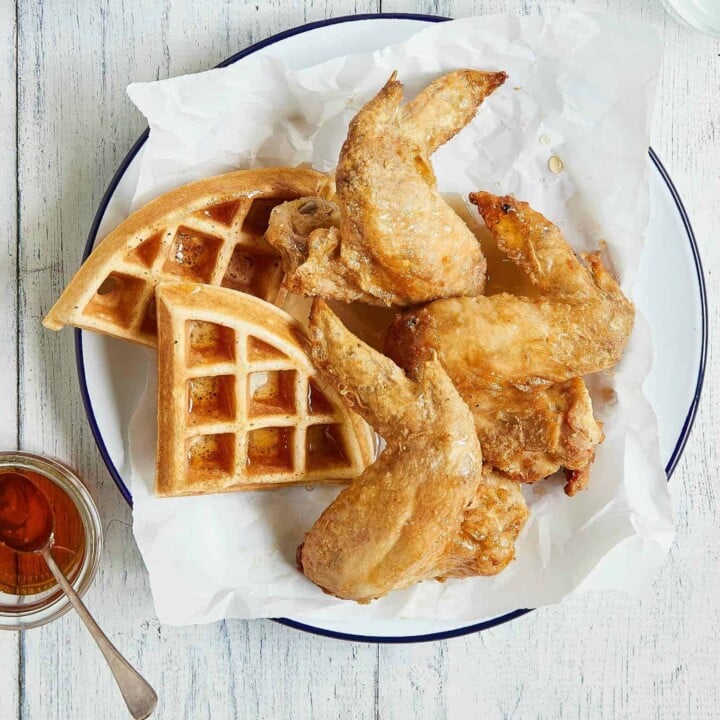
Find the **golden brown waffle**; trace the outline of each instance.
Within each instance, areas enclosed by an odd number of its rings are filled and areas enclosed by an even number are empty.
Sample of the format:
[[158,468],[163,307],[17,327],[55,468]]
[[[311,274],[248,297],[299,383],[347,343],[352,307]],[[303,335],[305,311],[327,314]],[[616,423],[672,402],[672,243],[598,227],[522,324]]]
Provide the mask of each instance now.
[[156,344],[155,284],[164,280],[187,280],[239,290],[272,302],[277,299],[283,275],[280,259],[264,238],[271,209],[284,201],[310,195],[328,195],[332,183],[326,175],[305,168],[271,168],[238,171],[191,183],[164,194],[132,214],[104,239],[81,267],[42,323],[49,329],[58,330],[65,325],[72,325],[152,346]]
[[374,457],[373,435],[368,425],[348,408],[338,394],[324,382],[306,354],[307,336],[303,327],[283,310],[249,295],[194,283],[162,283],[156,287],[158,330],[158,454],[155,492],[161,496],[188,495],[283,486],[346,482],[361,473]]

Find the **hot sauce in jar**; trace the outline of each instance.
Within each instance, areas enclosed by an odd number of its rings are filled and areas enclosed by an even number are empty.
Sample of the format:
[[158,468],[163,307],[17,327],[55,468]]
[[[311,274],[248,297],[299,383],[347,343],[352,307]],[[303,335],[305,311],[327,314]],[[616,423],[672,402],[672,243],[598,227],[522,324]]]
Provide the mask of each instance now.
[[[3,466],[0,470],[0,474],[19,474],[31,481],[46,497],[53,513],[55,542],[52,551],[53,557],[65,575],[71,578],[82,561],[85,550],[85,531],[81,517],[72,499],[60,486],[47,477],[26,468]],[[15,595],[30,595],[40,593],[56,584],[42,557],[36,554],[17,553],[0,544],[0,592]],[[34,504],[30,501],[23,509],[24,518],[16,518],[12,492],[12,483],[8,483],[7,496],[0,496],[0,521],[9,524],[21,521],[32,528]]]

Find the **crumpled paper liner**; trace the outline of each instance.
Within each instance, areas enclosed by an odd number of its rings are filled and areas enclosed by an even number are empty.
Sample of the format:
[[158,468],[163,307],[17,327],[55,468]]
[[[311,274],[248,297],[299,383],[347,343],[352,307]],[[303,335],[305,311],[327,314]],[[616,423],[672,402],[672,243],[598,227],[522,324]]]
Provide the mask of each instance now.
[[[333,169],[350,119],[396,69],[409,97],[439,74],[462,67],[507,71],[510,79],[484,103],[474,121],[432,158],[441,191],[464,194],[478,189],[516,194],[558,224],[576,250],[593,250],[602,242],[626,293],[632,296],[648,218],[647,159],[650,114],[662,49],[655,31],[606,16],[572,11],[542,17],[488,16],[432,25],[406,42],[375,53],[343,57],[296,72],[271,59],[253,56],[227,68],[129,87],[128,94],[149,120],[151,132],[142,157],[133,209],[166,190],[191,180],[241,167],[310,164],[325,172]],[[306,620],[321,618],[361,622],[382,618],[484,619],[515,609],[556,603],[573,591],[606,588],[638,592],[665,557],[674,533],[654,414],[640,388],[653,360],[649,330],[640,316],[624,357],[613,373],[589,378],[598,417],[603,421],[606,438],[598,450],[588,490],[569,500],[555,480],[524,489],[532,513],[517,545],[517,560],[495,578],[426,582],[364,606],[325,595],[295,569],[295,550],[306,531],[340,488],[297,489],[160,500],[153,496],[155,452],[156,386],[154,356],[148,360],[148,387],[133,418],[130,431],[135,535],[149,573],[158,619],[173,624],[206,623],[222,618],[290,616]],[[556,175],[547,164],[556,155],[565,168]]]

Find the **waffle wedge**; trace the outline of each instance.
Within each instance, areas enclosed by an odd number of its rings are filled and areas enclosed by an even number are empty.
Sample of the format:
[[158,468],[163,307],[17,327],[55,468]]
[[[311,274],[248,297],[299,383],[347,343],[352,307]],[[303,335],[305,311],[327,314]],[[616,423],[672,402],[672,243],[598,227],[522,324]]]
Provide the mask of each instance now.
[[158,329],[158,449],[155,493],[160,496],[189,495],[284,486],[346,482],[360,474],[374,457],[373,435],[368,425],[352,411],[314,368],[305,350],[308,340],[304,328],[283,310],[249,295],[193,282],[160,283],[156,289]]
[[186,280],[239,290],[272,302],[277,299],[283,275],[280,259],[276,252],[263,238],[271,209],[282,202],[308,195],[327,195],[332,184],[326,175],[304,168],[270,168],[237,171],[191,183],[164,194],[133,213],[102,241],[83,264],[42,323],[53,331],[71,325],[152,346],[157,342],[154,286],[162,280]]

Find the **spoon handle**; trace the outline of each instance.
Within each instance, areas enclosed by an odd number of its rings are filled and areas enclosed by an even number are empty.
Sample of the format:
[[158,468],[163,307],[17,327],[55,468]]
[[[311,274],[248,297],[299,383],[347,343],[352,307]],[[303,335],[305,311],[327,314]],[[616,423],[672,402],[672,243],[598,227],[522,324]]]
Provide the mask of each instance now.
[[107,637],[98,625],[56,563],[50,551],[50,545],[40,551],[54,577],[66,595],[84,623],[106,660],[115,678],[117,684],[132,716],[136,720],[144,720],[150,716],[155,709],[158,700],[157,695],[151,686],[127,661]]

